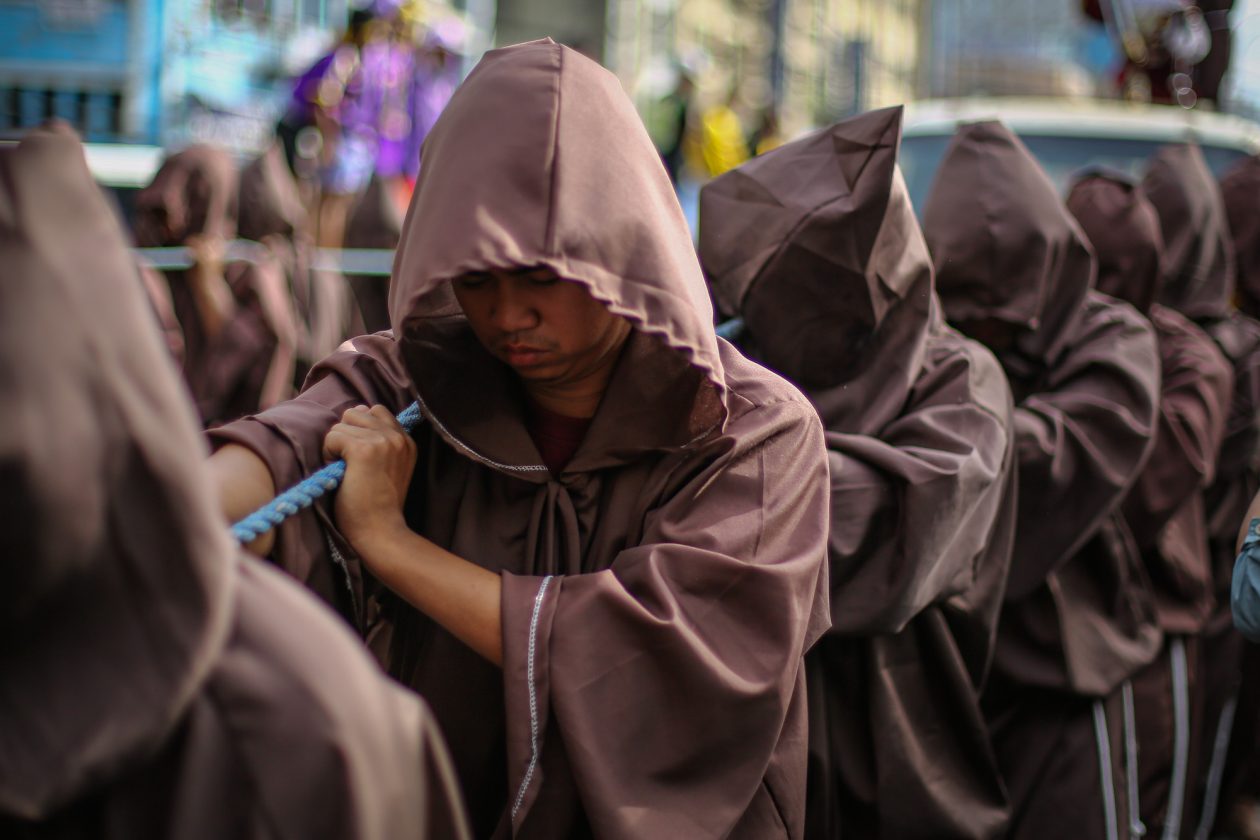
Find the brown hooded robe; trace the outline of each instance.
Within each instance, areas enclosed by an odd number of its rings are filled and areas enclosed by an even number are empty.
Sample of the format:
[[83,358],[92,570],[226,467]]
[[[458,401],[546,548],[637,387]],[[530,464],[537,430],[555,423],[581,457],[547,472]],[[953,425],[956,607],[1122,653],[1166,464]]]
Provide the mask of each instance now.
[[1099,266],[1097,289],[1129,302],[1151,319],[1159,343],[1161,370],[1160,421],[1150,459],[1122,505],[1125,518],[1144,559],[1167,652],[1134,678],[1139,753],[1141,817],[1148,831],[1161,835],[1171,820],[1179,831],[1190,822],[1184,807],[1189,741],[1178,751],[1178,737],[1189,738],[1196,726],[1189,713],[1178,723],[1175,643],[1187,647],[1188,665],[1196,659],[1197,638],[1210,618],[1215,598],[1203,502],[1203,489],[1211,483],[1233,391],[1232,368],[1210,337],[1184,316],[1155,302],[1163,276],[1163,241],[1157,213],[1138,185],[1101,173],[1087,176],[1073,186],[1067,203],[1093,245]]
[[[204,425],[216,425],[262,408],[270,385],[274,394],[286,375],[275,367],[285,365],[283,337],[292,329],[285,315],[287,298],[282,271],[273,261],[265,260],[257,264],[231,260],[224,267],[224,278],[232,292],[236,308],[216,336],[205,331],[185,270],[164,271],[183,338],[182,373]],[[207,234],[230,242],[237,232],[238,178],[235,165],[226,152],[206,146],[194,146],[168,157],[152,181],[136,198],[136,241],[142,247],[178,246],[194,235]]]
[[429,714],[415,698],[387,682],[337,620],[305,592],[265,565],[240,557],[213,503],[193,414],[145,306],[123,236],[74,139],[35,133],[15,148],[0,149],[0,401],[0,504],[5,512],[0,549],[0,831],[4,838],[116,838],[120,840],[255,838],[444,838],[465,836],[450,765]]
[[[372,584],[322,508],[281,528],[278,562],[337,601],[343,572],[329,561],[325,533],[338,545],[352,589],[351,614],[394,675],[426,696],[447,735],[478,836],[537,838],[802,838],[806,761],[806,701],[802,655],[829,624],[826,596],[827,475],[821,428],[807,399],[715,337],[707,290],[673,189],[635,111],[613,75],[571,49],[543,40],[487,53],[453,98],[430,135],[391,281],[393,333],[358,338],[317,368],[299,399],[213,433],[214,440],[244,443],[265,459],[279,487],[320,466],[323,435],[349,405],[381,402],[396,412],[418,397],[425,419],[414,434],[420,454],[405,512],[410,527],[453,553],[502,574],[503,669],[499,670],[425,617]],[[517,376],[479,345],[451,296],[448,279],[485,268],[537,266],[579,283],[635,326],[581,447],[558,476],[544,466],[523,421],[523,398]]]
[[[1225,713],[1239,693],[1245,643],[1232,625],[1229,596],[1238,530],[1260,482],[1256,459],[1260,456],[1260,323],[1233,308],[1234,262],[1226,213],[1220,192],[1197,145],[1185,144],[1163,147],[1152,160],[1142,183],[1158,213],[1167,249],[1168,277],[1159,301],[1197,322],[1213,339],[1234,368],[1234,391],[1213,481],[1204,493],[1216,602],[1201,642],[1203,674],[1196,682],[1194,712],[1203,723],[1198,752],[1200,760],[1191,769],[1193,782],[1205,786],[1214,765],[1224,765],[1224,750],[1216,750],[1217,741],[1227,744],[1233,739],[1231,715],[1243,722],[1236,747],[1247,753],[1253,749],[1255,708],[1241,708]],[[1220,786],[1204,792],[1209,820],[1220,801]]]
[[984,700],[995,751],[1013,803],[1011,837],[1100,838],[1128,822],[1121,685],[1157,655],[1160,639],[1136,550],[1117,508],[1146,461],[1157,418],[1159,387],[1158,351],[1150,324],[1129,306],[1092,290],[1094,259],[1078,226],[1067,213],[1048,178],[1021,142],[1000,123],[984,122],[960,127],[940,166],[925,210],[924,229],[937,271],[937,286],[949,321],[987,335],[1000,323],[1012,338],[992,344],[1010,379],[1015,396],[1019,495],[1014,555],[998,633],[993,674]]
[[830,573],[832,627],[807,656],[811,755],[807,827],[808,838],[983,838],[1004,836],[1007,805],[980,708],[1010,559],[1015,513],[1011,396],[999,364],[986,349],[942,324],[934,289],[931,262],[896,164],[903,112],[897,107],[857,117],[765,154],[712,181],[701,192],[700,256],[721,308],[746,319],[745,348],[804,388],[823,420],[831,475]]
[[[309,276],[310,243],[306,233],[306,214],[296,182],[285,160],[282,146],[277,142],[240,170],[237,233],[240,238],[260,243],[266,248],[254,270],[268,273],[257,289],[268,323],[276,332],[277,344],[259,399],[260,407],[268,407],[293,396],[298,356],[309,342],[309,330],[303,330],[299,317],[300,305],[305,302],[305,285]],[[281,277],[274,277],[278,268]]]

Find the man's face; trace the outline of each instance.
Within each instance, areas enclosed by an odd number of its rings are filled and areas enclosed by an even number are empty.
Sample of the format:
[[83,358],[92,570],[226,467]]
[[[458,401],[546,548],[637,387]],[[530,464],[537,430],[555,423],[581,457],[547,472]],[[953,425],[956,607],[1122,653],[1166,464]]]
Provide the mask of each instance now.
[[491,271],[458,276],[452,283],[455,295],[478,339],[492,354],[514,369],[523,379],[542,383],[575,381],[610,363],[630,332],[630,323],[608,311],[603,304],[593,298],[583,284],[562,280],[547,268]]

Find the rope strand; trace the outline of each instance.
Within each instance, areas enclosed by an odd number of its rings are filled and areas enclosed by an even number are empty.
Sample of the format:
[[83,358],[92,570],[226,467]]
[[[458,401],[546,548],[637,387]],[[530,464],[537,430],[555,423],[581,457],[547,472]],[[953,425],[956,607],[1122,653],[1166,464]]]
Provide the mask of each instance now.
[[[337,489],[345,476],[346,464],[344,460],[338,460],[327,465],[233,525],[232,534],[242,545],[251,542],[302,510],[310,507],[317,499]],[[411,432],[422,418],[418,403],[413,403],[397,416],[397,421],[407,432]]]

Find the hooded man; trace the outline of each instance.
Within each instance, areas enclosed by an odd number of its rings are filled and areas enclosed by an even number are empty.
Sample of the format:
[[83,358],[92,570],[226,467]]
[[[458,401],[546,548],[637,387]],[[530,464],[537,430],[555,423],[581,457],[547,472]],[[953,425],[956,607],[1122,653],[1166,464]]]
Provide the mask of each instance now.
[[[241,169],[239,179],[237,232],[238,238],[260,243],[267,251],[260,251],[253,270],[268,274],[259,289],[265,295],[264,310],[268,316],[268,323],[276,332],[277,344],[260,397],[260,406],[271,406],[294,395],[295,382],[300,382],[314,361],[309,354],[309,329],[305,329],[298,312],[310,310],[309,286],[311,249],[306,229],[307,219],[297,183],[285,160],[282,145],[277,140],[262,154]],[[303,363],[298,371],[299,357]]]
[[943,159],[925,209],[924,229],[937,271],[937,285],[948,320],[995,351],[1010,379],[1015,398],[1018,511],[1013,561],[998,631],[993,673],[983,699],[992,739],[1012,805],[1011,838],[1115,838],[1129,822],[1127,789],[1133,765],[1123,734],[1133,735],[1127,680],[1157,656],[1160,641],[1138,555],[1117,508],[1146,461],[1158,414],[1159,358],[1150,323],[1129,306],[1093,291],[1094,260],[1082,232],[1067,212],[1046,175],[1018,138],[997,122],[961,126]]
[[832,627],[807,656],[810,709],[810,776],[806,834],[809,838],[983,838],[1003,836],[1008,809],[980,709],[1010,558],[1015,509],[1010,392],[999,365],[990,352],[947,327],[940,316],[929,256],[897,165],[903,109],[893,108],[859,116],[767,153],[714,180],[701,191],[700,257],[721,308],[745,319],[744,350],[802,386],[823,420],[831,478],[830,570]]
[[[1223,778],[1213,767],[1223,767],[1229,742],[1241,674],[1243,640],[1233,628],[1230,611],[1230,584],[1236,553],[1236,539],[1249,503],[1258,485],[1257,458],[1260,454],[1260,324],[1233,307],[1234,263],[1226,214],[1219,189],[1197,145],[1183,144],[1161,148],[1149,165],[1142,184],[1158,213],[1167,251],[1167,277],[1159,301],[1194,321],[1211,336],[1234,368],[1234,391],[1213,482],[1205,493],[1209,542],[1215,586],[1215,605],[1202,636],[1204,673],[1196,680],[1190,715],[1202,722],[1198,762],[1192,763],[1188,772],[1194,788],[1205,785],[1209,776]],[[1205,789],[1203,816],[1211,823],[1219,797],[1219,783]]]
[[1189,689],[1191,670],[1197,670],[1199,640],[1216,604],[1202,492],[1211,483],[1233,391],[1232,368],[1210,337],[1185,317],[1155,302],[1163,280],[1163,244],[1158,215],[1140,187],[1123,177],[1100,172],[1087,175],[1074,185],[1066,202],[1092,243],[1098,262],[1097,290],[1129,302],[1152,321],[1158,341],[1161,367],[1160,420],[1151,457],[1123,504],[1124,517],[1144,559],[1167,652],[1134,678],[1139,755],[1140,818],[1153,836],[1181,837],[1190,822],[1186,807],[1192,728]]
[[[296,518],[280,529],[277,560],[344,608],[394,675],[426,697],[448,736],[478,837],[801,838],[805,798],[806,728],[803,652],[826,627],[826,461],[818,419],[800,393],[716,338],[705,282],[672,187],[630,101],[613,75],[578,53],[545,40],[489,52],[461,87],[431,133],[394,267],[390,305],[394,333],[359,338],[317,367],[299,399],[213,433],[222,448],[214,457],[229,514],[242,512],[337,455],[349,463],[334,505]],[[391,415],[417,400],[425,420],[408,438]]]
[[0,394],[7,407],[0,420],[0,502],[6,513],[0,539],[0,835],[9,838],[379,838],[467,837],[452,771],[430,715],[417,700],[385,679],[338,620],[285,576],[239,555],[221,521],[201,459],[196,420],[157,334],[121,232],[74,138],[34,133],[15,148],[0,149],[0,244],[5,268],[0,288]]
[[259,265],[240,261],[224,262],[224,247],[236,234],[239,183],[235,164],[225,151],[198,145],[168,157],[149,185],[136,197],[136,240],[141,247],[190,246],[195,264],[188,270],[164,271],[174,310],[183,334],[182,372],[204,425],[215,425],[257,410],[281,395],[292,376],[292,317],[282,272],[273,261],[263,260]]

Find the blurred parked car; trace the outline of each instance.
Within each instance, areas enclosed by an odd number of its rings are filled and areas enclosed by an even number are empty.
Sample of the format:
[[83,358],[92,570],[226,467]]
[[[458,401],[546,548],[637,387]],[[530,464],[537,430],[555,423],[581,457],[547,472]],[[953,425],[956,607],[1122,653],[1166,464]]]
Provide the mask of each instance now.
[[1193,139],[1199,143],[1209,166],[1217,176],[1238,158],[1260,153],[1260,125],[1237,116],[1158,105],[1145,105],[1109,100],[1011,98],[978,98],[950,100],[930,100],[908,104],[900,160],[913,202],[920,215],[940,161],[958,124],[998,118],[1019,135],[1060,189],[1065,189],[1074,173],[1088,166],[1105,166],[1140,175],[1146,161],[1161,145]]

